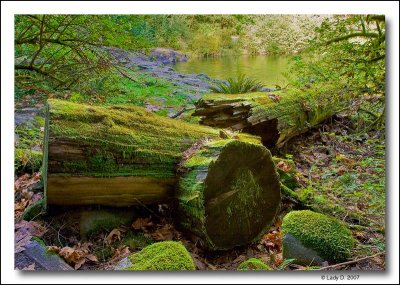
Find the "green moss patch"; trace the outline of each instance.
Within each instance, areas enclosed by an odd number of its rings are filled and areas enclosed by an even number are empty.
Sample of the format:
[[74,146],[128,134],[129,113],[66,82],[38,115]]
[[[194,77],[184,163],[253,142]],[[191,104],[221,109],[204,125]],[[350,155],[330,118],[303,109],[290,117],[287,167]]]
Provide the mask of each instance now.
[[290,234],[302,243],[306,247],[315,250],[320,256],[326,260],[336,262],[340,262],[344,261],[350,257],[350,253],[354,246],[355,242],[350,231],[345,224],[335,218],[307,210],[302,211],[292,211],[285,216],[282,222],[282,231],[283,235]]
[[14,156],[15,156],[14,169],[16,171],[36,172],[39,171],[42,165],[42,158],[43,156],[42,151],[33,150],[29,149],[22,149],[16,148]]
[[133,221],[135,213],[132,212],[127,209],[113,209],[107,210],[99,210],[85,211],[81,213],[79,225],[80,229],[80,234],[83,239],[90,237],[90,235],[95,234],[100,232],[109,231],[113,229],[122,225],[129,225]]
[[40,199],[35,203],[31,205],[27,208],[25,210],[22,217],[25,220],[29,221],[45,213],[46,206],[46,202],[45,199]]
[[139,252],[129,256],[129,260],[133,263],[130,267],[125,268],[125,270],[165,270],[169,271],[184,270],[195,270],[195,266],[191,257],[189,253],[186,249],[181,242],[170,241],[161,242],[155,243],[145,248]]
[[242,271],[251,270],[272,270],[270,267],[261,260],[256,258],[251,258],[243,262],[238,266],[237,270],[244,270]]

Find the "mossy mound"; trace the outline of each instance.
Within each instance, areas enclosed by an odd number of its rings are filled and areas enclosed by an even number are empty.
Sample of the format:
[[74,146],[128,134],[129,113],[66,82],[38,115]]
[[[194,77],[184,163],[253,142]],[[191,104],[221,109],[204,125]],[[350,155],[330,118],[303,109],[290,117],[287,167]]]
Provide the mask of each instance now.
[[[315,250],[320,256],[326,260],[334,262],[340,262],[344,261],[350,257],[350,252],[354,246],[355,242],[350,231],[345,224],[333,217],[328,216],[308,210],[301,211],[292,211],[285,216],[282,222],[282,231],[283,235],[290,234],[303,244],[306,247]],[[283,250],[285,255],[285,244]]]
[[238,266],[237,270],[244,270],[242,271],[249,270],[272,270],[270,267],[261,260],[256,258],[251,258],[243,262]]
[[45,199],[41,199],[31,205],[27,208],[25,210],[22,217],[25,220],[29,221],[45,213],[46,209],[46,203]]
[[195,266],[193,261],[189,253],[186,249],[181,242],[170,241],[161,242],[155,243],[145,248],[139,252],[129,256],[129,259],[132,263],[132,265],[124,269],[126,270],[165,270],[169,271],[182,270],[195,270]]

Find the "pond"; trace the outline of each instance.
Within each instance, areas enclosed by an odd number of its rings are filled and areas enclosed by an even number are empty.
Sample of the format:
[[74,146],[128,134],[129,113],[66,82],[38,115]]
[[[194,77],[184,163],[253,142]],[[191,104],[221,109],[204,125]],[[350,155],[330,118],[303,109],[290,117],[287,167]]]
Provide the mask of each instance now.
[[290,56],[265,56],[261,55],[255,56],[242,55],[240,56],[228,56],[216,58],[195,58],[185,62],[177,63],[175,67],[176,71],[180,73],[184,73],[195,74],[204,73],[213,78],[222,79],[226,79],[230,77],[236,77],[240,74],[244,74],[260,81],[267,87],[275,87],[275,85],[281,86],[285,84],[286,80],[282,73],[287,72],[289,67]]

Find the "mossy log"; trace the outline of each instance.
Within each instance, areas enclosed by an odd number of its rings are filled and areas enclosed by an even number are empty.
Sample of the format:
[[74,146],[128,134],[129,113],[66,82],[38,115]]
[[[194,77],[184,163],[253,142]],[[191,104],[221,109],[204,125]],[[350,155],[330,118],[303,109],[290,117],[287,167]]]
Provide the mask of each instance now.
[[287,89],[273,92],[258,92],[243,94],[209,94],[204,96],[196,104],[196,110],[192,116],[201,116],[200,124],[222,128],[229,128],[260,136],[264,145],[270,148],[280,148],[290,139],[306,131],[343,110],[348,104],[351,94],[344,91],[340,94],[335,94],[328,92],[326,87],[322,89],[316,85],[310,85],[302,90]]
[[191,124],[155,115],[139,107],[112,106],[102,107],[78,104],[60,100],[48,100],[45,131],[43,175],[47,205],[89,205],[126,206],[177,201],[177,222],[185,229],[199,236],[210,249],[227,249],[237,245],[245,244],[257,238],[273,221],[278,210],[280,202],[280,189],[278,176],[270,152],[261,143],[259,137],[240,133],[230,138],[221,138],[221,131],[213,128]]

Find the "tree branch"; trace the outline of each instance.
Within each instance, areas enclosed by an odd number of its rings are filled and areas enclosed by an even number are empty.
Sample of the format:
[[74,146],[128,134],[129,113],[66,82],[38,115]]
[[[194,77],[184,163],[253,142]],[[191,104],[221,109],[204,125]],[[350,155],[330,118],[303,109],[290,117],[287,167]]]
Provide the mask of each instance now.
[[376,38],[380,37],[378,33],[367,32],[367,33],[360,32],[356,32],[347,35],[335,38],[328,41],[325,43],[328,45],[332,43],[341,41],[356,37]]
[[15,69],[18,70],[26,70],[33,71],[39,74],[47,76],[59,82],[64,84],[65,82],[62,80],[52,75],[48,72],[39,68],[35,67],[36,66],[22,65],[15,65]]
[[336,264],[319,268],[313,270],[322,270],[335,268],[343,266],[352,264],[365,260],[378,256],[383,255],[386,253],[384,252],[380,252],[378,253],[373,255],[358,259],[346,262]]

